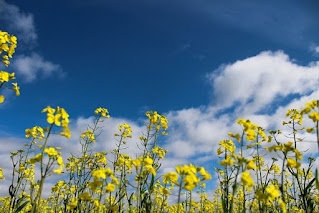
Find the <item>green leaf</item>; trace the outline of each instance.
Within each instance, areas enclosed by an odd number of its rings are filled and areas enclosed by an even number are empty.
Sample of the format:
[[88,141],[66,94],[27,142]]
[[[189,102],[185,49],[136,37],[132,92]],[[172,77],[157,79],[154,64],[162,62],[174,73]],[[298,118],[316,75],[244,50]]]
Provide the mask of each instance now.
[[21,211],[29,202],[30,201],[27,201],[25,202],[20,206],[16,209],[14,213],[17,213]]
[[319,186],[318,173],[318,169],[316,169],[316,173],[315,177],[316,181],[316,189],[319,190]]

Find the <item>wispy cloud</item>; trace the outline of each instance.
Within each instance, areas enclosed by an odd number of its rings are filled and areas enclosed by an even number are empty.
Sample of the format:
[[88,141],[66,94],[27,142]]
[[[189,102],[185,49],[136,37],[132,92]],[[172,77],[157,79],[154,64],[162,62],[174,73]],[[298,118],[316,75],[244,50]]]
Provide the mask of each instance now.
[[61,68],[59,65],[49,61],[45,59],[45,57],[33,51],[32,51],[37,43],[38,36],[36,32],[36,28],[33,14],[24,12],[18,7],[14,5],[10,4],[3,0],[0,0],[0,24],[4,27],[0,29],[3,31],[7,31],[11,34],[15,34],[18,38],[18,47],[26,52],[25,54],[15,55],[10,68],[13,67],[15,72],[20,75],[24,76],[25,82],[32,82],[40,77],[44,78],[49,77],[55,74],[61,77],[63,77],[65,73],[63,73]]
[[53,75],[53,73],[57,76],[62,77],[65,75],[62,71],[60,66],[44,59],[44,58],[36,53],[32,53],[31,55],[18,55],[15,59],[14,63],[12,65],[13,70],[20,76],[22,76],[25,82],[30,82],[35,80],[41,77],[45,78],[49,77]]
[[3,25],[1,30],[6,31],[15,35],[18,36],[19,42],[22,41],[27,44],[30,45],[34,45],[38,38],[34,22],[34,16],[30,13],[26,13],[20,10],[21,9],[16,6],[11,4],[6,3],[4,0],[0,0],[0,11],[1,15],[0,17],[0,21]]

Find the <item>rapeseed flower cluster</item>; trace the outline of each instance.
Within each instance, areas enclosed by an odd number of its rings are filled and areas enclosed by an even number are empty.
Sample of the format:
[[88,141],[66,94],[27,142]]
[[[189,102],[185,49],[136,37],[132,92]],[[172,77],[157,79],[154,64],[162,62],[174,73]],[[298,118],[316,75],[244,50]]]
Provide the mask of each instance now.
[[[33,212],[67,213],[94,212],[130,212],[134,213],[163,212],[175,213],[186,212],[295,212],[319,212],[319,184],[318,169],[314,169],[315,158],[305,159],[305,153],[297,148],[297,144],[302,142],[298,134],[312,134],[316,136],[319,148],[319,102],[315,100],[305,104],[306,108],[288,110],[283,125],[291,131],[286,141],[278,136],[283,136],[281,130],[269,130],[268,136],[263,128],[246,119],[238,119],[237,123],[243,131],[237,133],[231,133],[227,135],[238,142],[227,139],[220,141],[216,151],[220,164],[215,168],[218,185],[213,196],[206,193],[206,183],[216,182],[206,168],[191,164],[177,165],[174,171],[164,173],[161,169],[162,161],[169,151],[160,146],[163,137],[168,134],[168,119],[156,111],[146,111],[145,131],[141,134],[138,141],[133,137],[133,131],[130,125],[126,123],[119,125],[114,140],[115,148],[108,153],[100,150],[96,152],[93,147],[94,143],[99,143],[101,135],[101,123],[111,116],[106,108],[99,108],[94,111],[95,118],[79,136],[80,151],[72,153],[66,160],[62,158],[63,148],[51,146],[51,136],[56,128],[60,129],[60,135],[68,138],[72,137],[69,127],[69,115],[65,109],[59,107],[53,108],[49,106],[42,110],[50,127],[35,126],[25,130],[25,136],[29,142],[24,144],[22,149],[10,153],[12,172],[6,175],[0,167],[0,181],[5,180],[5,176],[11,179],[8,196],[0,198],[0,212]],[[0,31],[0,53],[3,59],[2,63],[7,66],[16,46],[16,37]],[[44,198],[42,193],[47,183],[47,178],[52,176],[61,178],[51,188],[50,196]],[[15,78],[14,73],[0,72],[0,88],[7,82]],[[141,151],[139,155],[131,155],[125,152],[130,144],[135,142]],[[12,83],[14,92],[19,95],[19,88],[16,83]],[[313,125],[303,126],[304,118],[312,121]],[[1,103],[5,97],[0,96]]]
[[[0,55],[2,59],[1,62],[6,66],[4,67],[8,67],[10,63],[10,59],[14,53],[17,46],[17,39],[14,35],[10,35],[6,32],[0,31]],[[0,88],[9,89],[11,88],[5,87],[5,83],[15,79],[15,73],[9,73],[5,71],[0,71]],[[10,84],[14,86],[11,89],[16,92],[16,96],[20,96],[20,88],[17,83],[12,83]],[[3,103],[5,99],[4,95],[0,95],[0,103]]]

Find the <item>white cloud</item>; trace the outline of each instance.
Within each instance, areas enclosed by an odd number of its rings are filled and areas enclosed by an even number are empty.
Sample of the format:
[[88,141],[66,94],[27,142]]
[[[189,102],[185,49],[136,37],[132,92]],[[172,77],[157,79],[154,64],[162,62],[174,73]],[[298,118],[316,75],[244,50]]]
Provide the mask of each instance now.
[[[282,121],[284,120],[287,109],[295,108],[300,109],[308,101],[319,98],[319,62],[314,62],[307,66],[302,66],[297,64],[281,51],[273,52],[267,51],[246,59],[238,61],[234,63],[222,66],[208,75],[208,80],[211,82],[214,96],[211,105],[203,107],[179,110],[170,112],[167,114],[169,121],[169,137],[165,145],[169,150],[169,157],[175,158],[189,162],[187,159],[191,158],[192,162],[202,163],[206,159],[211,161],[210,155],[217,160],[216,151],[219,141],[228,138],[228,132],[240,133],[241,129],[235,122],[237,118],[242,118],[249,119],[253,122],[265,128],[279,129],[283,130],[284,134],[288,135],[290,130],[282,126]],[[314,154],[317,150],[317,144],[307,142],[315,140],[308,134],[304,134],[299,137],[306,137],[304,143],[299,143],[298,147],[309,154]],[[312,121],[305,119],[305,126],[312,126]],[[279,138],[285,142],[292,139],[284,137]],[[271,109],[271,113],[265,113],[264,109]],[[297,95],[295,99],[290,99],[291,95]],[[228,112],[225,108],[229,108]]]
[[283,98],[293,94],[304,95],[314,90],[319,84],[319,62],[308,66],[302,66],[298,65],[288,58],[290,57],[281,51],[273,52],[268,51],[260,53],[256,56],[248,58],[244,60],[238,61],[232,64],[223,66],[219,69],[218,75],[214,72],[209,75],[213,89],[215,103],[218,108],[230,107],[236,105],[236,110],[245,112],[243,114],[253,114],[269,106],[277,98]]
[[15,72],[19,75],[23,76],[26,82],[31,82],[41,77],[45,78],[53,75],[54,74],[60,77],[62,77],[66,74],[61,71],[61,67],[58,65],[45,59],[44,57],[35,52],[32,52],[32,50],[37,42],[38,34],[37,36],[34,20],[33,14],[24,12],[18,7],[14,5],[8,3],[3,0],[0,0],[0,25],[2,25],[0,30],[6,31],[10,34],[15,34],[18,38],[18,49],[31,51],[26,54],[14,55],[10,68],[13,67]]
[[7,28],[5,29],[0,29],[2,30],[9,31],[10,34],[14,34],[18,36],[18,40],[33,45],[36,41],[38,36],[37,36],[34,22],[34,18],[32,14],[23,12],[17,6],[10,4],[6,3],[4,0],[0,0],[0,23],[4,23]]
[[316,51],[314,52],[319,53],[319,46],[318,46],[313,49]]
[[30,56],[22,55],[17,56],[14,61],[12,65],[13,70],[18,73],[17,74],[17,75],[22,76],[26,82],[30,82],[34,80],[39,78],[40,76],[44,78],[49,77],[55,74],[55,76],[63,77],[65,75],[64,74],[61,70],[60,66],[44,59],[44,58],[36,53],[32,53]]

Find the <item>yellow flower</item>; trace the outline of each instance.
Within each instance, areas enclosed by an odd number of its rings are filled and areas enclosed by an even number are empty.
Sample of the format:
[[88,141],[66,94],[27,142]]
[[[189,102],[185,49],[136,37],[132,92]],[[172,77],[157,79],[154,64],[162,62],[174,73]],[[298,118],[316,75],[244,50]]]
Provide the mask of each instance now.
[[0,168],[0,179],[5,180],[5,177],[3,177],[3,170],[4,169]]
[[13,89],[16,93],[16,96],[19,96],[20,94],[20,90],[19,92],[20,87],[18,87],[17,83],[12,83],[13,86],[12,91]]
[[249,170],[252,169],[256,169],[256,167],[254,163],[254,161],[250,160],[247,165],[247,169]]
[[88,130],[84,132],[83,132],[81,136],[79,136],[83,139],[85,139],[86,136],[88,140],[92,142],[97,142],[95,140],[95,136],[92,130]]
[[279,206],[282,210],[283,213],[286,213],[287,211],[286,203],[282,201],[284,200],[280,199],[279,202]]
[[172,193],[166,188],[162,187],[160,189],[160,193],[164,195],[168,195]]
[[40,161],[42,158],[42,154],[40,153],[38,154],[33,158],[30,159],[31,164],[35,164],[35,163]]
[[217,154],[219,155],[223,153],[224,152],[221,148],[220,146],[217,150]]
[[86,201],[90,201],[92,199],[91,195],[87,192],[86,192],[82,194],[79,194],[79,198],[82,200]]
[[165,155],[167,152],[167,150],[164,150],[160,147],[158,146],[152,149],[152,153],[155,154],[156,153],[159,157],[159,158],[163,159]]
[[44,152],[48,154],[50,156],[57,156],[59,153],[54,149],[56,148],[50,147],[49,149],[45,149]]
[[313,113],[309,114],[309,119],[310,117],[313,121],[314,122],[318,121],[319,119],[319,113],[317,112],[311,112]]
[[153,174],[151,175],[156,176],[156,171],[153,166],[152,168],[152,165],[146,165],[142,168],[146,169],[144,170],[147,171],[147,172]]
[[63,158],[60,156],[58,156],[57,159],[58,164],[60,165],[64,165]]
[[54,112],[57,111],[49,106],[48,107],[42,110],[42,114],[44,112],[48,112],[50,114],[56,113]]
[[92,172],[92,176],[98,178],[106,179],[106,176],[110,176],[114,173],[109,169],[111,168],[103,168],[105,169],[96,170]]
[[268,193],[268,198],[271,202],[280,195],[280,193],[276,188],[274,185],[271,185],[266,188],[266,192]]
[[144,163],[147,165],[149,165],[153,164],[153,159],[149,157],[147,157],[144,159]]
[[241,180],[245,185],[246,183],[248,187],[252,187],[254,184],[254,182],[250,175],[251,174],[247,171],[243,172],[242,173]]
[[287,159],[287,167],[299,168],[300,167],[300,163],[295,160],[291,158]]
[[220,164],[221,166],[230,165],[234,164],[235,162],[232,158],[231,160],[231,155],[228,154],[226,157],[226,159],[220,162]]
[[100,113],[101,117],[109,118],[110,117],[109,113],[107,109],[103,108],[99,107],[101,108],[98,108],[93,112],[97,115],[99,115]]
[[63,169],[61,168],[57,169],[52,171],[57,174],[61,174],[63,171]]
[[256,139],[257,135],[255,131],[256,130],[250,129],[249,128],[246,132],[247,135],[246,138],[248,141],[254,141]]
[[239,143],[240,141],[240,135],[238,133],[235,135],[232,133],[230,132],[227,134],[231,137],[236,138]]
[[172,183],[178,184],[177,179],[178,181],[178,174],[175,172],[171,172],[169,173],[168,173],[164,175],[163,176],[164,180],[163,178],[163,183],[166,184],[168,184],[170,180]]
[[5,99],[6,98],[2,95],[0,95],[0,103],[3,103]]
[[71,202],[68,206],[67,204],[67,209],[72,209],[76,208],[77,204],[78,201],[76,197],[75,197],[73,198],[72,198]]
[[115,185],[110,183],[105,187],[106,191],[107,192],[111,192],[115,191]]
[[200,173],[203,177],[201,180],[201,181],[206,180],[208,180],[212,178],[210,174],[205,171],[204,167],[201,167],[200,169]]
[[4,71],[0,71],[0,82],[4,83],[2,82],[8,82],[10,77],[10,74],[9,73]]
[[236,147],[233,142],[234,141],[228,140],[222,140],[224,141],[220,141],[219,144],[220,145],[226,149],[227,150],[233,153],[235,151]]
[[142,162],[138,159],[134,160],[131,160],[131,162],[135,167],[137,171],[139,167],[141,163]]

